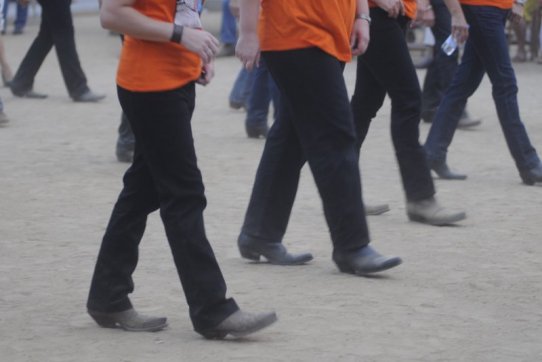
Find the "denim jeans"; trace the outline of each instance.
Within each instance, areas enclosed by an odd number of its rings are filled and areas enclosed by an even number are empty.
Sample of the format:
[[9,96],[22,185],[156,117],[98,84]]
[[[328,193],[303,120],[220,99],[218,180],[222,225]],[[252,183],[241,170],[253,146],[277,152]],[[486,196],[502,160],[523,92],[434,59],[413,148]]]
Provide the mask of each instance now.
[[14,23],[15,30],[22,30],[25,26],[27,21],[28,9],[29,6],[23,6],[17,1],[13,1],[5,0],[2,11],[3,11],[3,16],[5,21],[4,24],[3,31],[6,31],[7,25],[9,2],[16,2],[16,17]]
[[455,51],[452,55],[448,56],[441,48],[442,44],[451,33],[451,15],[443,0],[431,0],[431,5],[433,9],[435,17],[435,22],[431,30],[435,39],[435,43],[433,47],[433,60],[426,73],[423,86],[422,97],[422,112],[436,110],[438,107],[445,92],[451,83],[454,74],[458,65],[458,58],[459,52]]
[[248,110],[248,101],[254,80],[255,71],[249,71],[242,67],[238,74],[231,91],[229,97],[229,101],[233,103],[241,104]]
[[226,285],[205,232],[203,214],[206,202],[201,174],[197,165],[191,126],[191,120],[195,99],[195,84],[191,83],[178,89],[160,92],[132,92],[118,87],[120,103],[130,122],[136,138],[134,161],[124,175],[124,186],[115,205],[102,242],[92,281],[87,305],[89,309],[102,312],[117,312],[132,307],[127,295],[134,290],[132,275],[138,262],[138,246],[143,236],[148,214],[159,209],[175,265],[183,287],[194,329],[199,332],[214,327],[238,309],[234,300],[226,298]]
[[469,27],[469,37],[466,43],[462,60],[455,74],[451,85],[445,95],[437,112],[425,144],[426,155],[429,162],[441,162],[446,160],[447,150],[453,138],[463,108],[467,100],[476,90],[480,84],[486,71],[492,84],[492,93],[500,123],[509,149],[518,169],[523,170],[528,170],[537,166],[540,161],[536,151],[530,141],[523,123],[520,118],[517,97],[518,90],[514,71],[511,64],[505,32],[505,25],[509,11],[489,6],[472,6],[462,5]]
[[220,39],[223,44],[235,45],[237,41],[237,23],[235,18],[230,10],[230,0],[222,0],[222,16],[220,32]]
[[266,65],[265,61],[262,58],[258,67],[253,70],[253,79],[251,91],[248,96],[247,109],[246,124],[256,126],[264,124],[267,124],[270,101],[273,100],[275,107],[275,113],[274,117],[276,120],[276,113],[277,103],[279,100],[279,91]]
[[360,148],[366,136],[371,122],[382,105],[387,93],[391,99],[391,134],[407,200],[412,201],[418,201],[432,197],[435,192],[433,181],[425,157],[422,147],[419,142],[419,128],[421,105],[421,90],[415,69],[406,43],[405,32],[409,19],[403,16],[396,19],[390,18],[386,12],[379,8],[371,8],[371,41],[366,52],[358,58],[355,89],[351,102],[358,138],[358,144]]
[[63,78],[69,94],[72,98],[76,98],[89,90],[86,77],[81,67],[76,49],[73,22],[70,6],[72,0],[37,0],[42,9],[40,29],[36,37],[21,63],[12,81],[11,86],[12,91],[16,93],[23,93],[32,89],[35,77],[47,55],[54,46],[56,51]]
[[263,57],[280,91],[281,97],[277,111],[277,118],[268,134],[241,233],[259,242],[281,242],[285,232],[297,190],[301,168],[307,159],[323,203],[324,212],[335,250],[341,251],[363,247],[369,243],[369,238],[362,198],[355,132],[344,79],[342,73],[344,64],[316,47],[286,51],[262,52]]

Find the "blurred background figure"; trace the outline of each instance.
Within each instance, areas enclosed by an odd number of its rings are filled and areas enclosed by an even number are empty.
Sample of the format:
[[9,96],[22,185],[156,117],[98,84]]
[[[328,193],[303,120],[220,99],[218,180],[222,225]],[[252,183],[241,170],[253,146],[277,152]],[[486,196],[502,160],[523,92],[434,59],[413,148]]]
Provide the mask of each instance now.
[[[71,10],[71,0],[38,0],[42,10],[40,29],[36,37],[21,63],[10,85],[12,93],[17,97],[32,98],[44,98],[48,95],[38,93],[33,90],[34,79],[47,55],[54,46],[56,51],[63,78],[70,97],[76,102],[97,102],[106,96],[93,93],[88,86],[86,77],[81,66],[76,48],[73,22]],[[18,0],[22,4],[27,6],[31,0]]]
[[518,23],[511,22],[510,26],[513,29],[517,46],[516,54],[511,60],[515,62],[523,62],[536,60],[539,54],[540,45],[539,43],[540,21],[540,0],[527,0],[523,3],[524,9],[524,18]]
[[[5,51],[2,37],[0,34],[0,64],[2,71],[2,76],[5,80],[4,75],[6,71],[7,77],[11,77],[11,70],[5,58]],[[0,99],[0,127],[5,125],[9,123],[9,119],[4,112],[4,107],[1,97]],[[0,14],[0,26],[3,26],[4,19],[3,18],[3,14]],[[3,0],[0,0],[0,7],[3,6]],[[3,82],[6,83],[6,80]]]
[[220,31],[220,38],[221,46],[219,51],[216,56],[219,57],[224,57],[231,56],[235,55],[235,46],[237,42],[237,27],[238,7],[236,3],[232,4],[237,8],[237,13],[233,13],[232,9],[230,4],[231,0],[222,0],[222,17]]
[[7,30],[8,18],[8,10],[10,7],[10,3],[15,3],[16,10],[15,17],[13,24],[14,26],[13,35],[22,34],[27,21],[28,13],[28,4],[29,3],[15,0],[5,0],[2,8],[3,16],[5,20],[1,31],[2,35],[6,34]]

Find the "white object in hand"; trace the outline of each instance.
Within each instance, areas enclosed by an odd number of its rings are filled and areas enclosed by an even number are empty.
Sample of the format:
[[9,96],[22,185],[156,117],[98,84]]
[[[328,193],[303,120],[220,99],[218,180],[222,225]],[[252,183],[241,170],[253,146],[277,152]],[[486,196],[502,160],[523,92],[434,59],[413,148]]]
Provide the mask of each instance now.
[[452,55],[457,48],[458,46],[456,39],[452,36],[454,35],[450,35],[445,41],[442,45],[441,48],[448,56]]

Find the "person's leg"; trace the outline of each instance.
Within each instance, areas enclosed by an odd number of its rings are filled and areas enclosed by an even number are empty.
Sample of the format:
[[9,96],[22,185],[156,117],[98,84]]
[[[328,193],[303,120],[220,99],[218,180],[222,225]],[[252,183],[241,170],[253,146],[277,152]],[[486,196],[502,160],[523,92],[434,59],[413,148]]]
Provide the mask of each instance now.
[[[423,149],[419,142],[419,129],[421,98],[421,92],[414,66],[412,62],[404,35],[404,30],[406,26],[406,18],[394,19],[389,17],[385,11],[377,8],[370,10],[373,21],[371,25],[372,40],[366,52],[358,60],[367,67],[357,67],[367,71],[356,76],[361,79],[368,78],[365,73],[369,73],[380,83],[375,93],[387,91],[391,99],[392,106],[391,115],[391,134],[407,200],[412,201],[418,201],[430,198],[434,195],[435,191],[429,168],[427,166]],[[374,99],[370,94],[372,84],[367,84],[364,94],[367,98],[360,99],[357,103],[371,103]],[[383,96],[377,100],[381,105]],[[366,116],[365,124],[371,119]],[[355,118],[357,123],[363,120]],[[367,116],[373,117],[374,113]]]
[[42,8],[42,20],[48,22],[64,81],[70,96],[75,99],[90,91],[87,83],[87,79],[81,67],[76,48],[72,15],[70,7],[71,0],[38,0]]
[[[342,73],[344,64],[317,48],[304,49],[279,52],[264,52],[263,56],[281,94],[279,105],[281,110],[289,113],[291,127],[297,138],[298,146],[308,162],[323,202],[324,212],[333,244],[333,259],[342,272],[363,275],[389,269],[402,263],[400,258],[383,257],[368,246],[369,236],[361,194],[361,187],[354,126],[345,83]],[[299,167],[300,157],[296,157],[290,165]],[[267,197],[272,198],[279,194],[268,192]]]
[[351,101],[351,105],[355,127],[356,129],[358,150],[360,150],[366,137],[372,120],[382,105],[386,95],[386,91],[375,77],[362,57],[359,57],[357,61],[356,78],[354,92]]
[[425,77],[422,95],[422,119],[427,122],[431,122],[440,103],[442,97],[451,82],[454,73],[457,67],[458,57],[458,50],[449,56],[443,52],[441,48],[442,44],[451,33],[451,16],[443,0],[431,0],[431,5],[433,9],[435,17],[435,22],[431,30],[435,38],[435,43],[433,48],[434,56],[433,64],[429,67]]
[[2,8],[3,19],[3,23],[2,27],[1,32],[2,35],[6,34],[7,26],[8,13],[9,5],[9,0],[4,0]]
[[468,6],[467,19],[470,25],[469,36],[492,83],[492,92],[499,120],[510,152],[520,173],[535,168],[540,164],[540,160],[535,149],[531,143],[524,125],[521,121],[517,99],[518,89],[514,71],[512,67],[506,42],[505,27],[508,11],[492,7],[486,7]]
[[124,186],[113,209],[99,252],[91,284],[87,306],[89,310],[99,312],[108,313],[121,312],[132,307],[128,295],[134,291],[132,276],[138,262],[138,246],[142,238],[145,228],[148,214],[158,209],[159,202],[154,183],[148,166],[140,149],[136,149],[134,162],[126,172],[123,179]]
[[125,113],[122,111],[121,117],[121,121],[118,130],[118,136],[116,144],[116,157],[119,162],[132,162],[134,154],[135,146],[135,138],[129,122]]
[[51,25],[48,18],[47,18],[42,11],[40,29],[37,36],[23,59],[10,85],[13,94],[17,96],[26,96],[27,94],[31,94],[35,77],[47,55],[53,46],[53,39],[50,27]]
[[[297,138],[303,154],[307,159],[314,177],[324,205],[324,211],[330,230],[334,248],[340,250],[358,248],[368,244],[369,238],[362,202],[359,169],[357,160],[356,139],[352,116],[342,73],[342,65],[339,61],[316,48],[283,52],[264,52],[264,58],[281,92],[281,108],[288,111],[293,129]],[[300,159],[297,155],[291,163],[298,167]],[[275,192],[267,197],[275,197]]]
[[241,68],[230,92],[229,99],[229,104],[231,108],[235,109],[248,108],[247,104],[248,98],[252,84],[254,79],[253,75],[254,71],[249,71],[244,68]]
[[14,24],[14,29],[13,34],[22,34],[26,25],[28,13],[28,5],[24,6],[17,2],[17,6],[16,17]]
[[[483,78],[485,70],[470,37],[466,42],[463,56],[461,62],[456,71],[450,86],[444,96],[438,109],[427,137],[424,147],[429,166],[439,174],[439,176],[446,178],[447,173],[440,174],[438,170],[446,166],[446,158],[447,150],[452,141],[458,123],[463,109],[469,97],[475,92]],[[449,178],[458,178],[462,175],[455,175],[456,177]]]
[[517,41],[517,49],[516,54],[513,58],[513,62],[523,62],[527,61],[526,44],[526,35],[527,25],[523,19],[517,23],[512,23],[512,27]]
[[236,19],[232,13],[230,9],[230,0],[222,0],[222,15],[220,31],[220,40],[222,44],[220,51],[217,55],[218,57],[227,56],[233,56],[235,53],[235,47],[237,40],[237,23]]
[[264,60],[261,60],[259,66],[253,70],[253,79],[251,91],[248,96],[247,111],[245,122],[245,126],[248,137],[253,138],[266,137],[268,129],[267,121],[271,96],[271,88],[270,90],[272,80]]
[[[232,299],[226,299],[226,284],[205,233],[203,215],[206,202],[201,174],[197,165],[191,126],[191,116],[194,108],[195,96],[195,85],[191,83],[179,89],[167,92],[143,93],[119,91],[121,103],[136,136],[136,148],[141,148],[152,178],[160,205],[160,213],[178,272],[190,310],[190,314],[195,330],[201,333],[216,326],[239,308]],[[157,123],[147,121],[156,118],[162,121]]]

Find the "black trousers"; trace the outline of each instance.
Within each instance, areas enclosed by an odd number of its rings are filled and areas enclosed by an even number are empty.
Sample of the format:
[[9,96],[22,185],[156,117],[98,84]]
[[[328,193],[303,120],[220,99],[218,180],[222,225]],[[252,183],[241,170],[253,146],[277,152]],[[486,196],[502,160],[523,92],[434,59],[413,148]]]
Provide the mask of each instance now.
[[43,62],[53,46],[55,47],[63,78],[69,94],[72,98],[77,97],[88,91],[87,79],[81,67],[75,44],[73,21],[70,6],[72,0],[37,0],[42,8],[40,31],[23,59],[12,81],[11,88],[14,93],[22,93],[32,89],[35,77]]
[[431,0],[430,2],[434,12],[435,18],[435,22],[431,30],[435,39],[435,43],[433,47],[433,61],[428,68],[425,76],[422,93],[422,112],[431,111],[435,112],[451,82],[458,65],[458,60],[459,52],[455,51],[452,55],[448,56],[441,48],[442,44],[451,33],[451,15],[443,0]]
[[191,83],[179,89],[161,92],[131,92],[119,87],[118,92],[121,105],[131,124],[136,138],[134,162],[124,175],[124,186],[114,208],[102,242],[92,281],[87,305],[89,309],[104,312],[122,311],[131,307],[128,295],[134,288],[131,276],[136,267],[138,258],[138,246],[143,236],[148,214],[159,209],[173,257],[190,310],[190,316],[196,331],[201,331],[215,326],[238,309],[234,299],[226,299],[226,285],[204,230],[203,211],[206,205],[201,174],[198,168],[190,123],[195,101],[195,84]]
[[419,127],[421,107],[421,91],[416,72],[409,53],[405,37],[405,30],[409,18],[403,17],[395,19],[389,17],[385,11],[379,8],[371,8],[370,13],[373,20],[371,24],[371,41],[366,52],[358,58],[355,90],[351,102],[360,148],[365,138],[371,122],[382,105],[387,93],[391,99],[391,134],[407,200],[416,201],[426,199],[434,195],[435,191],[433,181],[428,167],[423,149],[419,142]]
[[309,48],[289,51],[262,52],[264,59],[281,93],[277,108],[277,118],[269,132],[257,173],[249,205],[241,232],[253,239],[265,242],[281,242],[284,235],[295,198],[302,166],[308,162],[321,197],[334,248],[342,251],[363,247],[369,243],[369,235],[363,206],[354,127],[345,84],[342,72],[344,65],[335,58],[317,48]]

